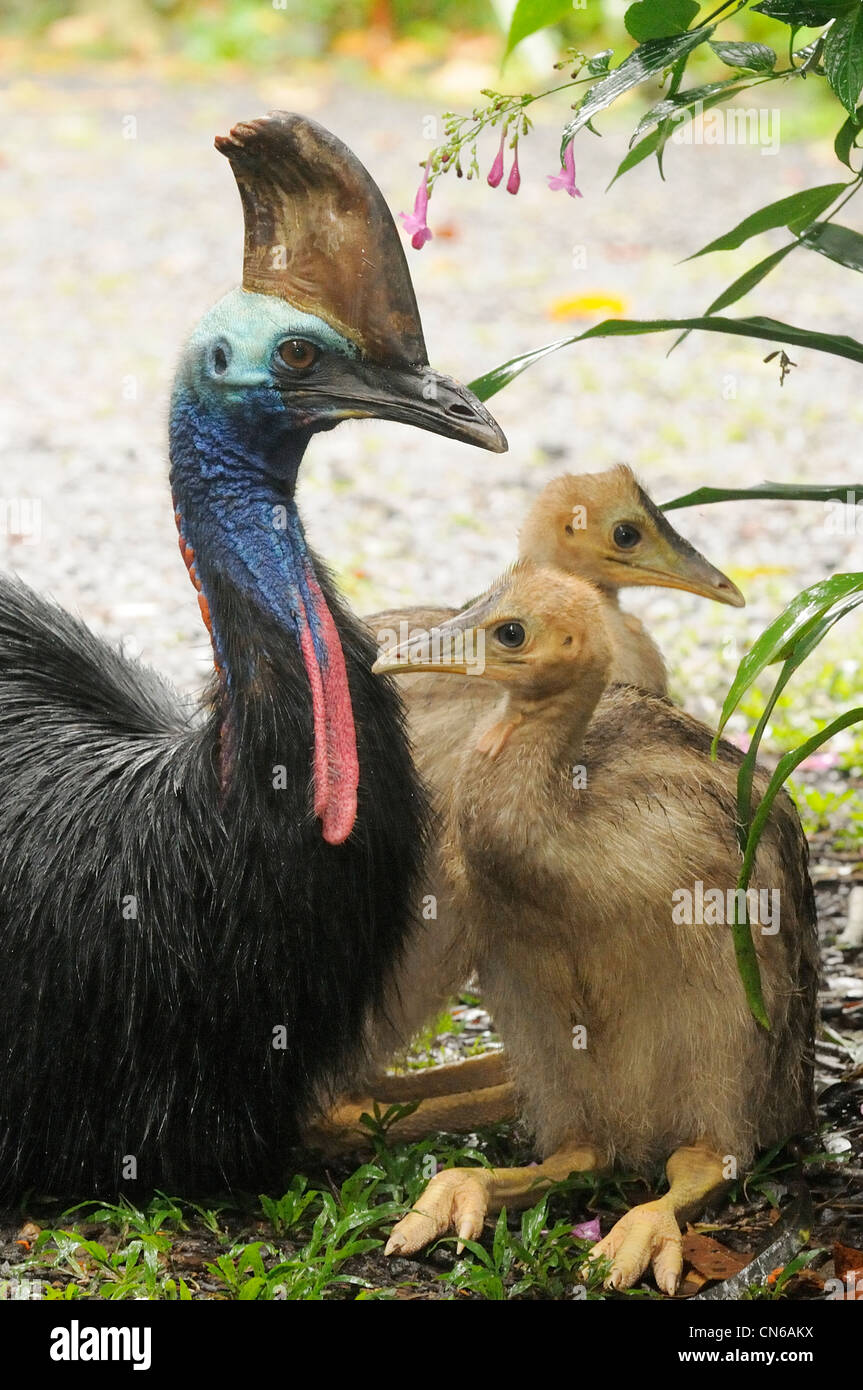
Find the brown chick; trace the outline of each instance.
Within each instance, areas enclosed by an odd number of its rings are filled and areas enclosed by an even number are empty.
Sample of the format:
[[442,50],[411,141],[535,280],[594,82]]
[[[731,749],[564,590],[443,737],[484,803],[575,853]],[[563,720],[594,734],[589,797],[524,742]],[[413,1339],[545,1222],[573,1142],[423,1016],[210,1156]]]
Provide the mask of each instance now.
[[[679,587],[736,607],[745,604],[739,589],[674,530],[624,464],[599,473],[563,476],[546,485],[529,512],[520,534],[520,558],[586,579],[595,587],[595,600],[612,641],[610,679],[666,694],[666,672],[660,652],[638,619],[619,608],[619,588],[628,585]],[[506,1081],[502,1058],[486,1061],[475,1059],[447,1077],[426,1074],[402,1087],[381,1075],[384,1067],[465,983],[475,967],[461,923],[450,911],[445,892],[423,905],[423,918],[401,961],[386,1006],[371,1024],[372,1087],[378,1100],[404,1100]],[[492,683],[467,677],[414,674],[398,683],[406,705],[415,761],[438,799],[448,790],[467,741],[479,717],[492,709],[498,695]],[[454,616],[453,609],[417,608],[376,614],[367,620],[384,648],[402,641],[411,630],[423,631]],[[433,851],[429,877],[440,884]],[[417,1114],[410,1128],[419,1134],[424,1115]],[[357,1105],[357,1114],[369,1106],[365,1100]]]
[[674,1293],[682,1264],[681,1226],[725,1180],[745,1171],[756,1151],[809,1127],[813,1117],[812,1062],[817,954],[807,844],[790,798],[778,797],[760,846],[752,889],[760,895],[755,934],[771,1031],[760,1028],[749,1014],[728,925],[740,862],[735,833],[737,750],[723,741],[713,762],[709,729],[661,699],[621,685],[604,689],[615,655],[596,589],[559,571],[520,563],[479,601],[431,634],[380,658],[374,669],[466,674],[496,693],[495,708],[480,717],[442,798],[442,865],[453,910],[464,927],[490,1009],[504,1040],[523,1115],[534,1131],[544,1162],[528,1169],[449,1169],[438,1174],[389,1238],[388,1253],[413,1251],[447,1232],[476,1239],[488,1211],[534,1204],[548,1182],[616,1161],[640,1170],[667,1159],[668,1193],[627,1213],[592,1253],[611,1258],[610,1284],[628,1288],[651,1263],[660,1289]]

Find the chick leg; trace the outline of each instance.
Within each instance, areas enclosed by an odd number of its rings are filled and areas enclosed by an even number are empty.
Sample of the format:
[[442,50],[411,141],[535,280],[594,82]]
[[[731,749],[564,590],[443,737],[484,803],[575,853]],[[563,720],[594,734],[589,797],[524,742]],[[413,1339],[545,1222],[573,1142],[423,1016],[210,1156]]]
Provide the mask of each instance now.
[[369,1084],[370,1091],[377,1100],[391,1103],[425,1099],[505,1084],[507,1080],[505,1054],[499,1050],[461,1061],[415,1071],[400,1075],[380,1074],[373,1077]]
[[[506,1083],[473,1091],[435,1096],[421,1102],[412,1113],[395,1122],[387,1131],[395,1142],[410,1142],[438,1132],[465,1133],[510,1119],[517,1111],[512,1084]],[[375,1099],[350,1100],[341,1101],[322,1119],[306,1131],[305,1142],[330,1154],[355,1151],[369,1146],[368,1132],[361,1124],[361,1115],[374,1113]]]
[[455,1168],[442,1171],[433,1178],[419,1198],[415,1207],[394,1226],[385,1250],[386,1255],[411,1253],[453,1231],[461,1241],[479,1237],[486,1215],[506,1206],[509,1210],[529,1207],[539,1200],[549,1185],[564,1179],[574,1172],[590,1171],[602,1166],[602,1156],[594,1146],[572,1142],[564,1145],[541,1164],[523,1168]]
[[657,1286],[670,1296],[676,1292],[682,1270],[682,1238],[680,1222],[698,1211],[710,1196],[724,1184],[723,1159],[703,1144],[677,1149],[668,1160],[666,1171],[670,1185],[668,1192],[658,1199],[632,1208],[591,1251],[591,1260],[604,1256],[611,1260],[611,1270],[606,1280],[606,1287],[625,1289],[636,1283],[651,1264]]

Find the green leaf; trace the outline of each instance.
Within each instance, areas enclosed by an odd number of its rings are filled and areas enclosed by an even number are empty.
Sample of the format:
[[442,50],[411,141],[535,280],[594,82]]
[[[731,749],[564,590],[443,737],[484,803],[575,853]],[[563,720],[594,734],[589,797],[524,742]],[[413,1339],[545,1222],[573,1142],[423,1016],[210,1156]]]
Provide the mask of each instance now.
[[772,71],[778,58],[772,48],[758,42],[711,41],[710,46],[713,51],[727,66],[755,71]]
[[495,1264],[499,1270],[509,1241],[509,1235],[507,1221],[506,1208],[502,1207],[495,1228],[492,1247],[492,1256]]
[[644,131],[661,120],[670,119],[676,124],[681,123],[688,108],[700,103],[702,110],[707,110],[745,89],[747,84],[741,84],[737,77],[691,89],[676,96],[664,99],[648,110],[639,121],[632,138],[633,141]]
[[714,742],[714,748],[731,715],[746,692],[768,666],[791,655],[797,642],[829,616],[835,621],[863,601],[863,573],[853,573],[835,575],[804,590],[793,599],[786,608],[762,634],[742,660],[723,704]]
[[564,130],[561,147],[561,155],[574,135],[599,113],[624,93],[673,64],[677,59],[693,50],[706,41],[713,32],[713,26],[704,26],[674,37],[650,40],[640,46],[591,89]]
[[[748,904],[742,910],[735,895],[732,935],[738,972],[742,981],[749,1009],[756,1022],[766,1030],[770,1031],[770,1023],[763,995],[759,965],[749,923]],[[738,886],[742,886],[739,880]]]
[[843,266],[859,272],[863,272],[863,235],[847,227],[831,222],[816,223],[805,232],[801,239],[802,244]]
[[[725,701],[711,751],[715,758],[721,732],[740,698],[766,666],[778,661],[783,662],[739,768],[737,783],[737,834],[743,857],[737,888],[747,891],[754,868],[758,845],[776,795],[789,774],[817,746],[863,713],[863,709],[844,716],[782,759],[753,816],[751,803],[758,751],[769,720],[779,698],[793,674],[840,618],[863,602],[863,574],[838,575],[799,594],[744,656]],[[733,934],[737,961],[750,1009],[758,1022],[769,1028],[762,995],[758,962],[750,930],[747,909],[740,916],[736,901]]]
[[821,27],[856,4],[858,0],[763,0],[751,7],[753,11],[788,24],[794,28],[807,27]]
[[668,331],[701,330],[776,342],[824,352],[863,364],[863,343],[844,335],[830,334],[799,328],[765,317],[729,319],[718,316],[701,316],[684,319],[642,320],[611,319],[603,321],[580,334],[558,340],[511,359],[473,381],[469,387],[480,400],[488,400],[534,363],[563,348],[595,338],[645,335]]
[[834,142],[834,150],[841,162],[854,172],[850,158],[852,149],[858,148],[856,142],[863,125],[863,106],[859,106],[853,115],[848,118],[838,132]]
[[841,182],[806,189],[783,198],[765,206],[742,221],[727,233],[711,242],[687,259],[691,260],[709,253],[735,249],[752,237],[765,231],[785,226],[796,232],[810,224],[848,187],[849,183]]
[[721,488],[703,487],[660,505],[660,510],[668,511],[726,501],[760,499],[807,501],[825,501],[834,500],[850,505],[863,505],[863,484],[819,485],[793,484],[779,484],[766,482],[751,488]]
[[656,151],[662,137],[661,127],[657,127],[629,151],[618,167],[614,176],[608,185],[609,189],[618,178]]
[[673,127],[671,121],[663,121],[658,128],[658,141],[656,151],[656,155],[658,170],[661,178],[664,182],[665,177],[664,172],[664,153],[669,140],[673,133]]
[[747,849],[741,878],[754,861],[755,853],[776,796],[787,779],[796,768],[836,734],[853,724],[863,722],[863,707],[856,707],[844,713],[780,759],[754,815],[747,842]]
[[605,75],[608,71],[610,60],[613,54],[613,49],[609,48],[598,53],[589,59],[587,65],[588,72],[592,75],[596,76]]
[[[825,635],[850,607],[855,607],[863,600],[863,596],[853,596],[851,600],[828,609],[802,630],[779,655],[778,660],[784,659],[781,670],[766,701],[761,715],[751,737],[749,747],[739,769],[737,783],[737,821],[739,845],[744,855],[744,870],[752,815],[752,791],[760,746],[777,701],[796,670],[819,644]],[[740,886],[748,886],[748,877],[742,872]],[[712,743],[712,756],[716,753],[718,734]]]
[[863,84],[863,8],[858,4],[853,10],[839,18],[827,33],[823,51],[823,63],[828,82],[849,113],[855,113]]
[[781,1291],[791,1278],[805,1268],[815,1259],[827,1252],[823,1249],[816,1249],[803,1251],[795,1258],[783,1267],[781,1272],[776,1279],[774,1287],[777,1292]]
[[790,251],[794,250],[798,243],[794,241],[769,255],[749,269],[729,286],[708,308],[704,313],[709,316],[736,302],[751,290],[766,277],[775,266],[781,262]]
[[536,1247],[543,1229],[547,1223],[547,1214],[548,1198],[543,1198],[535,1207],[522,1214],[521,1227],[522,1238],[528,1249],[532,1250]]
[[517,45],[532,34],[559,21],[572,12],[572,0],[518,0],[513,13],[507,37],[504,55],[504,62]]
[[492,1258],[482,1245],[471,1239],[461,1238],[459,1242],[462,1246],[476,1257],[487,1269],[492,1269]]
[[698,13],[700,6],[695,0],[638,0],[625,11],[624,23],[628,32],[638,42],[681,34],[687,31],[690,24]]

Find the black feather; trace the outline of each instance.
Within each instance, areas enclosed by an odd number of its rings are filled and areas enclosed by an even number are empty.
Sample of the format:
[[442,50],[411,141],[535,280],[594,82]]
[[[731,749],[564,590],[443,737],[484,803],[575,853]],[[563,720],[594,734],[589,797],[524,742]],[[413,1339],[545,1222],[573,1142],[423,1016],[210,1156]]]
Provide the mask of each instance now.
[[[344,845],[325,844],[311,809],[312,724],[307,677],[296,644],[244,594],[222,580],[210,597],[220,613],[228,669],[237,673],[228,699],[214,695],[208,708],[188,707],[154,672],[124,658],[72,617],[15,581],[0,580],[0,1191],[5,1198],[31,1187],[60,1196],[162,1188],[190,1193],[228,1186],[255,1190],[282,1181],[303,1120],[355,1065],[366,1011],[379,1002],[409,925],[409,902],[423,848],[426,805],[411,765],[396,691],[369,673],[375,653],[370,637],[342,606],[320,566],[317,572],[342,639],[354,709],[361,776],[356,826]],[[229,738],[232,767],[227,793],[220,785],[220,739]],[[129,1155],[137,1162],[136,1182],[122,1181]]]

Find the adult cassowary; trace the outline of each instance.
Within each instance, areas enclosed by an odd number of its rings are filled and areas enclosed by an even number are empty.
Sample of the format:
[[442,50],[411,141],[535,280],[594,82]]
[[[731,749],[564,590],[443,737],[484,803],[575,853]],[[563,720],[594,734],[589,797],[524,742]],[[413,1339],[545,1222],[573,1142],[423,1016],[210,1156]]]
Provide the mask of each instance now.
[[243,288],[230,293],[199,323],[179,362],[170,420],[171,478],[182,549],[212,636],[217,674],[202,711],[190,711],[157,675],[115,652],[70,616],[13,580],[0,581],[0,1187],[5,1197],[28,1188],[60,1195],[162,1187],[186,1192],[228,1185],[256,1190],[284,1177],[286,1151],[307,1116],[342,1078],[410,925],[411,890],[422,851],[426,807],[410,763],[397,695],[370,675],[375,647],[307,546],[293,496],[298,468],[313,433],[355,416],[396,419],[498,451],[507,446],[496,424],[467,390],[429,370],[415,299],[397,234],[378,188],[352,153],[317,124],[277,112],[216,141],[239,181],[246,227]]

